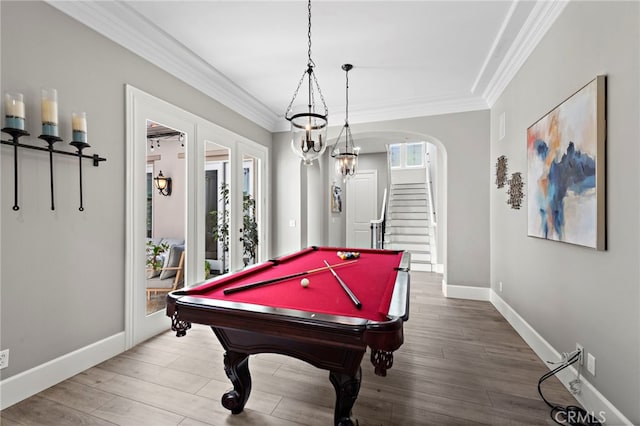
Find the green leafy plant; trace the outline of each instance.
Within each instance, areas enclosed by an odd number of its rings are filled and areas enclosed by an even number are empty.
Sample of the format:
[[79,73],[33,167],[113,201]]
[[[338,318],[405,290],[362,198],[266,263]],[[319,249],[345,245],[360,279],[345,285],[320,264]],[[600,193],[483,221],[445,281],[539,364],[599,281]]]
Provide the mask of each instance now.
[[[243,223],[241,240],[243,244],[243,255],[245,259],[245,265],[256,259],[257,255],[257,249],[259,241],[257,220],[256,215],[256,203],[254,198],[250,195],[245,193],[243,196]],[[212,211],[208,214],[212,215],[214,226],[212,230],[212,236],[216,239],[221,242],[224,253],[228,252],[229,246],[229,188],[228,184],[224,184],[220,190],[220,201],[224,204],[224,209],[222,213],[218,211]],[[228,270],[225,264],[225,272]]]
[[256,260],[257,250],[259,240],[258,235],[258,228],[256,218],[256,201],[248,194],[244,194],[243,199],[243,229],[242,234],[243,250],[244,256],[250,260]]
[[220,190],[220,200],[224,206],[223,214],[216,210],[208,213],[212,216],[212,218],[214,225],[212,231],[212,236],[222,244],[223,252],[227,253],[229,246],[229,188],[228,184],[224,184]]
[[204,264],[205,273],[204,275],[205,279],[210,277],[210,265],[208,261],[206,260],[205,259]]
[[160,255],[164,253],[169,249],[169,245],[165,243],[155,244],[151,241],[147,241],[147,250],[146,266],[156,271],[162,268],[164,260],[160,259]]

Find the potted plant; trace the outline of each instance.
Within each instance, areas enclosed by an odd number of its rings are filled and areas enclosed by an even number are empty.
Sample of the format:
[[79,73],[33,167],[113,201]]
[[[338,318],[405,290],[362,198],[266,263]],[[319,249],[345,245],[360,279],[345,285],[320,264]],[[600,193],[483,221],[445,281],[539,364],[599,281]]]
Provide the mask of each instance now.
[[163,265],[163,260],[160,255],[164,253],[169,249],[169,245],[165,243],[155,244],[151,241],[147,241],[147,250],[146,265],[149,270],[148,278],[151,278],[159,274],[160,270]]

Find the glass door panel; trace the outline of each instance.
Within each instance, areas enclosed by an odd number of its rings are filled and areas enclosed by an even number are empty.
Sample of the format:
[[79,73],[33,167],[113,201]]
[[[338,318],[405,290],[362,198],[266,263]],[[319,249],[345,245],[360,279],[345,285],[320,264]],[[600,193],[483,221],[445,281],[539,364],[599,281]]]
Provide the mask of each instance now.
[[184,286],[185,242],[186,220],[185,216],[186,190],[185,180],[186,170],[184,150],[186,139],[185,132],[165,126],[155,121],[146,120],[146,179],[147,191],[145,195],[146,209],[146,239],[145,266],[146,316],[165,310],[167,292]]
[[205,164],[204,168],[205,190],[205,209],[204,274],[205,279],[228,272],[230,263],[230,220],[231,216],[230,191],[231,187],[230,174],[231,170],[230,159],[230,149],[215,142],[205,141]]
[[243,217],[241,235],[244,267],[250,265],[257,263],[260,240],[260,233],[259,220],[260,207],[257,202],[260,198],[258,192],[258,178],[260,170],[260,164],[258,159],[250,155],[244,154],[242,164],[242,185]]
[[238,143],[238,154],[241,159],[241,176],[242,193],[237,195],[241,197],[243,214],[239,229],[240,234],[238,240],[242,245],[239,249],[242,255],[242,265],[247,266],[264,261],[269,255],[266,245],[267,237],[265,224],[267,220],[265,200],[266,171],[265,166],[267,159],[267,152],[265,148],[252,143]]

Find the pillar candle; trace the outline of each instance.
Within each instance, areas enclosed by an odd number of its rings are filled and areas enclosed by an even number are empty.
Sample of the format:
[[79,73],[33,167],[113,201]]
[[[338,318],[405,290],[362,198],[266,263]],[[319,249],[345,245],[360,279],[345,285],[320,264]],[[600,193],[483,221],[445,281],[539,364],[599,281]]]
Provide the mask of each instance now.
[[45,135],[54,136],[58,136],[58,115],[57,92],[55,89],[42,89],[42,106],[41,110],[42,114],[42,133]]
[[87,128],[86,113],[77,113],[73,112],[72,115],[72,141],[79,142],[87,142]]
[[19,93],[5,93],[5,127],[10,128],[24,130],[25,128],[25,108],[23,100],[23,95]]

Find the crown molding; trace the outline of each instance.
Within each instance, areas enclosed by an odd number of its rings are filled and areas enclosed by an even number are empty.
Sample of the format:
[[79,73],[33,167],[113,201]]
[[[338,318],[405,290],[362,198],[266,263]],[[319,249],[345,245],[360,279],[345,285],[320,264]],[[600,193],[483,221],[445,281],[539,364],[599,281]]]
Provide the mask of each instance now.
[[537,1],[534,8],[519,32],[516,38],[502,61],[483,94],[488,106],[492,107],[499,97],[541,40],[562,12],[570,0],[553,0],[551,1]]
[[113,41],[152,63],[236,112],[268,130],[273,132],[279,118],[270,109],[218,71],[134,10],[124,2],[118,1],[107,2],[63,1],[46,0],[48,4],[66,14]]
[[491,47],[475,80],[471,88],[471,93],[475,93],[479,86],[480,82],[484,79],[490,65],[493,61],[496,50],[500,44],[512,20],[520,0],[516,0],[511,4],[494,40]]
[[[50,5],[162,69],[251,121],[271,132],[288,130],[289,125],[282,115],[273,112],[268,107],[155,25],[123,1],[100,2],[88,1],[66,1],[44,0]],[[408,99],[390,105],[368,106],[366,110],[350,112],[351,123],[362,123],[488,109],[493,105],[547,31],[570,0],[540,0],[536,5],[481,96],[460,97],[456,98]]]

